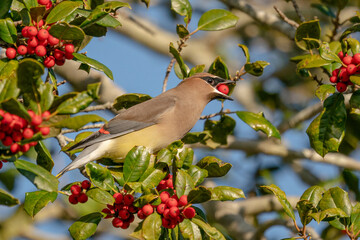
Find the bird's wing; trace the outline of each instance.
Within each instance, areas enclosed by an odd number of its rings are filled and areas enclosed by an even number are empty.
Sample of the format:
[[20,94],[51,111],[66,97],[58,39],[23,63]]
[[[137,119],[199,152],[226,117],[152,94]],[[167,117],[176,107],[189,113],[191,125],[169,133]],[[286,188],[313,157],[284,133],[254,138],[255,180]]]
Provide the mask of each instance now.
[[65,151],[70,151],[76,149],[84,148],[99,142],[105,141],[114,138],[134,132],[153,125],[159,122],[162,116],[167,112],[172,110],[175,105],[176,101],[176,97],[160,97],[161,95],[157,97],[136,105],[128,109],[122,111],[101,128],[99,131],[95,132],[88,137],[75,144]]

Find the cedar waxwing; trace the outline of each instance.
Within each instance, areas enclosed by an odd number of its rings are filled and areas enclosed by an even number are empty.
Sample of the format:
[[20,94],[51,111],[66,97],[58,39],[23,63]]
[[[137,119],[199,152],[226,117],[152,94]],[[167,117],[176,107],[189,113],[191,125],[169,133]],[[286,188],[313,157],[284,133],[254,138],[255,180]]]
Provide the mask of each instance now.
[[207,73],[198,73],[180,82],[176,87],[165,92],[152,99],[141,103],[122,111],[107,123],[98,131],[71,147],[67,151],[84,148],[74,161],[64,168],[56,177],[59,177],[66,172],[83,166],[92,161],[98,160],[102,158],[109,158],[117,160],[124,158],[129,151],[135,146],[145,146],[152,152],[156,152],[161,149],[166,147],[173,142],[182,138],[185,134],[191,130],[200,117],[207,103],[216,98],[233,100],[229,96],[217,90],[217,85],[235,83]]

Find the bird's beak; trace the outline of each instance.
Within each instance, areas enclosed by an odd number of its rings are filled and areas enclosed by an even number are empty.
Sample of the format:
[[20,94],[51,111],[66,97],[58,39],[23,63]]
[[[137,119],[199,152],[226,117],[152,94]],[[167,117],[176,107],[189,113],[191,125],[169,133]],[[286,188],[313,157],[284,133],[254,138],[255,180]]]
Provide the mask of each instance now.
[[217,98],[225,99],[233,101],[233,100],[234,99],[229,96],[219,91],[217,88],[219,85],[224,84],[228,85],[231,84],[235,84],[235,81],[225,79],[221,79],[224,81],[218,83],[215,87],[215,91],[217,94],[218,95]]

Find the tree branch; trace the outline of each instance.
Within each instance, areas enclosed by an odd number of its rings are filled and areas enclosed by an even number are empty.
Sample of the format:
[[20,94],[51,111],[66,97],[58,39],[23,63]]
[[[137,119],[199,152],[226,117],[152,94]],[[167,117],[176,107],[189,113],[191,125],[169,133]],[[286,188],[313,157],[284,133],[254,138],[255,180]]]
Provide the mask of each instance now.
[[99,124],[94,124],[85,126],[80,128],[80,129],[77,130],[71,129],[62,130],[61,133],[62,134],[70,133],[74,132],[78,132],[78,131],[90,129],[100,128],[105,124],[103,123],[97,123]]
[[300,13],[299,7],[296,1],[297,0],[291,0],[292,3],[296,13],[299,18],[301,22],[304,22],[305,20],[304,16]]
[[298,28],[299,24],[296,22],[288,18],[280,9],[275,6],[274,7],[274,8],[281,18],[287,23],[291,26],[295,28],[295,29]]

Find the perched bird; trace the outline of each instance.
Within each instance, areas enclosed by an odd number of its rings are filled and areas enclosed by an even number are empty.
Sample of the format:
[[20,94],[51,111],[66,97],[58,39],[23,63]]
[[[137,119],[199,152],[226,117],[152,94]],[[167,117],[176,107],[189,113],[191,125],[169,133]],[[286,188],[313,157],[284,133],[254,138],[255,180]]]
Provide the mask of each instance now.
[[176,87],[165,92],[152,99],[141,103],[122,111],[107,123],[98,131],[71,147],[67,151],[84,148],[74,161],[64,168],[56,177],[59,177],[66,172],[83,166],[90,162],[104,158],[119,159],[124,158],[129,151],[135,146],[146,146],[151,152],[155,152],[167,146],[171,143],[182,138],[186,133],[190,131],[199,119],[204,108],[212,100],[217,98],[233,100],[229,96],[219,91],[217,87],[224,84],[231,84],[235,82],[223,79],[208,73],[198,73],[180,82]]

